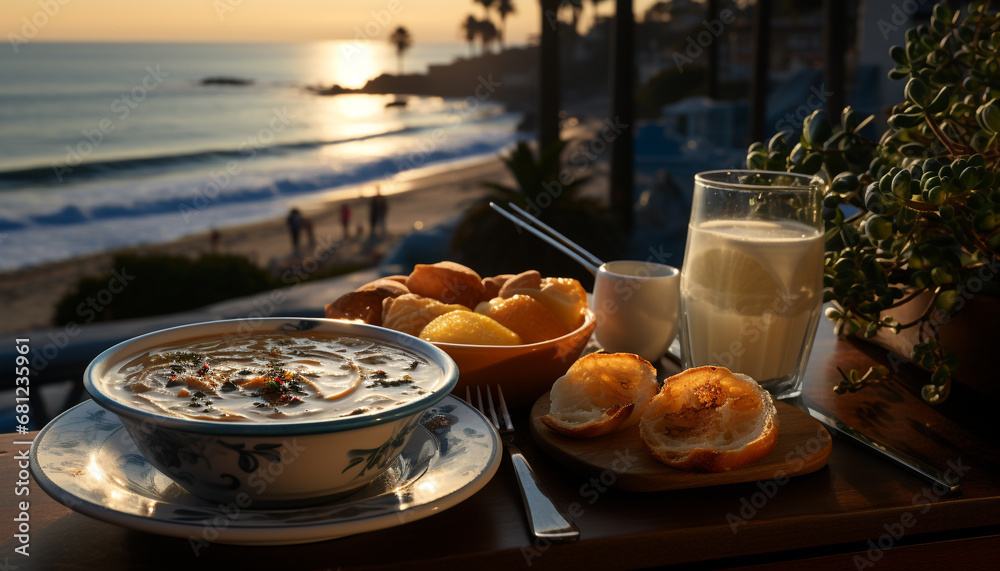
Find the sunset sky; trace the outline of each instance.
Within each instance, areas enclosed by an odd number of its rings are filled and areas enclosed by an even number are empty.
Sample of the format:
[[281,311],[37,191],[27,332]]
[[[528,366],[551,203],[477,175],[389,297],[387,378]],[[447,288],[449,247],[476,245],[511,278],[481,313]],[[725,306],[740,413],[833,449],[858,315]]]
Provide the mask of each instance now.
[[[468,13],[483,18],[482,6],[470,0],[174,0],[157,2],[150,0],[1,0],[0,5],[0,31],[8,42],[13,37],[42,41],[115,41],[223,42],[304,41],[365,38],[383,41],[399,24],[407,27],[417,42],[440,43],[464,41],[460,33],[460,23]],[[507,19],[508,43],[524,43],[539,31],[540,9],[538,0],[514,0],[516,12]],[[610,14],[613,10],[613,1],[600,2],[600,14]],[[640,13],[653,0],[636,0],[636,14]],[[589,21],[592,5],[586,2],[586,14]],[[498,18],[494,9],[491,18]]]

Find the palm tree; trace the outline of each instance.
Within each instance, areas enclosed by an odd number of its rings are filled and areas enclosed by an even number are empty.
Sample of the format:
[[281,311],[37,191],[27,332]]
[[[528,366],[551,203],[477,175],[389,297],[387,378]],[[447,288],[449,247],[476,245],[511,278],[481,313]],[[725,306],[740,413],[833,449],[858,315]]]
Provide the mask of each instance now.
[[497,10],[501,21],[500,38],[501,50],[505,50],[506,24],[506,17],[517,11],[512,0],[498,0]]
[[549,21],[548,14],[557,13],[562,0],[540,0],[541,8],[541,28],[539,74],[539,83],[540,89],[538,115],[538,139],[540,148],[546,148],[555,144],[560,138],[560,129],[559,118],[561,89],[560,84],[559,55],[560,47],[557,27]]
[[491,44],[498,39],[499,33],[495,25],[490,20],[484,20],[479,22],[479,34],[482,44],[482,53],[486,53],[488,51]]
[[474,43],[479,34],[480,28],[480,22],[470,13],[462,23],[461,27],[464,33],[465,40],[468,42],[470,51],[470,57],[474,56]]
[[599,9],[599,5],[605,1],[603,0],[591,0],[591,3],[593,7],[595,21],[598,14]]
[[399,76],[403,74],[403,58],[404,52],[412,46],[413,41],[412,37],[406,28],[400,25],[392,34],[388,41],[396,47]]
[[574,32],[579,33],[578,28],[583,9],[583,0],[563,0],[562,4],[571,10],[572,20],[572,28]]
[[495,0],[473,0],[477,3],[480,4],[484,7],[485,21],[490,21],[490,8],[494,5]]

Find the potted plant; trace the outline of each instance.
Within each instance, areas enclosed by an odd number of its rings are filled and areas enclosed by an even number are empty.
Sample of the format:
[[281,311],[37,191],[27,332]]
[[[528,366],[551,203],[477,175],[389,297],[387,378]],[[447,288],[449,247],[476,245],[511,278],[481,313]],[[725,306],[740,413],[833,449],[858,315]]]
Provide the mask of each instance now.
[[[935,6],[930,23],[907,31],[904,46],[894,46],[889,53],[897,66],[888,73],[891,79],[906,81],[904,101],[894,106],[885,132],[877,143],[858,134],[874,117],[861,120],[850,107],[844,110],[836,127],[819,110],[805,120],[798,140],[792,146],[789,132],[779,133],[766,144],[756,143],[749,148],[747,162],[750,168],[824,175],[830,183],[823,202],[823,216],[827,223],[824,285],[824,300],[831,303],[825,315],[834,322],[836,332],[876,340],[891,348],[910,347],[909,359],[930,371],[930,381],[921,390],[922,397],[931,404],[945,401],[955,371],[970,372],[961,379],[978,376],[969,360],[993,358],[993,354],[957,356],[965,343],[944,343],[942,335],[962,309],[967,321],[979,321],[985,328],[985,341],[1000,339],[996,322],[967,307],[1000,294],[1000,53],[1000,18],[988,2],[972,1],[965,12],[953,12],[944,2]],[[850,371],[835,391],[852,391],[888,376],[886,367],[875,367],[866,372]],[[996,311],[996,299],[984,303]]]

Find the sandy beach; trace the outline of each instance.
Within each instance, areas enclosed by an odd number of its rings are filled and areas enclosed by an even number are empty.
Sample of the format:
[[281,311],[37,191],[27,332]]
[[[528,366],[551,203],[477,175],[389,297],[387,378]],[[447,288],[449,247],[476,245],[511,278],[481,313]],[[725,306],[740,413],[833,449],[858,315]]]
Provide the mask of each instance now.
[[[388,198],[387,237],[372,242],[368,240],[368,197],[375,192],[375,184],[357,187],[357,198],[347,200],[352,210],[351,224],[353,236],[344,241],[340,218],[340,206],[343,201],[311,202],[302,208],[304,215],[312,222],[317,245],[345,241],[332,262],[373,265],[413,229],[430,228],[460,213],[467,204],[488,192],[479,184],[485,180],[510,182],[510,177],[500,160],[493,158],[410,173],[380,187]],[[26,332],[51,325],[54,307],[61,297],[72,290],[81,277],[98,274],[111,269],[113,252],[104,252],[0,274],[0,302],[5,307],[0,329],[5,334]],[[274,268],[293,259],[291,241],[284,217],[259,223],[221,229],[216,252],[243,255],[263,268]],[[142,253],[157,252],[195,256],[211,250],[210,236],[204,233],[162,244],[152,244],[129,248],[123,251]]]

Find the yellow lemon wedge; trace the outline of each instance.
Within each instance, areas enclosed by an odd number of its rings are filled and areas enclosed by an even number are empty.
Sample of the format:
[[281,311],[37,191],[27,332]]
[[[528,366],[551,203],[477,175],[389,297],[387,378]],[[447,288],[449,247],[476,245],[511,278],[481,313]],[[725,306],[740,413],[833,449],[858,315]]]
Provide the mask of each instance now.
[[469,311],[453,311],[432,319],[421,331],[419,337],[427,341],[433,342],[478,345],[518,345],[523,344],[520,336],[491,318],[481,314]]

